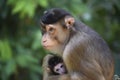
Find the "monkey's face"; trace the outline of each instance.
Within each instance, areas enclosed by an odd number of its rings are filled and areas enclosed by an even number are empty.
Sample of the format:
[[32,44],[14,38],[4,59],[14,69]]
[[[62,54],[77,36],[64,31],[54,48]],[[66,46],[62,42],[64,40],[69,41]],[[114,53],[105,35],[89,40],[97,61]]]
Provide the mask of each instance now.
[[61,23],[57,23],[55,24],[51,24],[44,26],[43,26],[41,30],[42,30],[42,36],[43,34],[42,39],[42,44],[44,48],[52,52],[56,53],[60,52],[58,53],[62,53],[63,49],[63,46],[67,39],[69,34],[69,30],[64,28],[62,28],[64,27],[59,24]]
[[65,45],[69,39],[70,33],[70,29],[71,31],[73,27],[74,29],[73,25],[75,21],[73,17],[69,16],[66,16],[66,17],[57,22],[53,24],[42,25],[41,27],[42,29],[41,28],[43,36],[42,37],[42,44],[44,47],[46,49],[54,53],[58,53],[59,54],[63,53],[65,46]]
[[59,74],[63,74],[67,72],[66,71],[65,67],[63,63],[61,63],[57,64],[54,68],[54,72]]

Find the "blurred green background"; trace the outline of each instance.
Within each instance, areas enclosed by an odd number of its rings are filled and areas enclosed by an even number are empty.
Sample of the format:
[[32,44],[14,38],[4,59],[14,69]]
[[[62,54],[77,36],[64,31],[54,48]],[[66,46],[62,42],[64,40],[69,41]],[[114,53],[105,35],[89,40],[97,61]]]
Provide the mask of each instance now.
[[42,74],[41,63],[43,58],[47,53],[42,47],[40,43],[41,37],[39,21],[40,17],[45,10],[54,7],[63,8],[71,12],[76,18],[77,19],[82,21],[86,24],[90,26],[100,34],[106,41],[110,47],[112,51],[115,58],[115,74],[120,75],[120,0],[0,0],[0,80],[41,80]]

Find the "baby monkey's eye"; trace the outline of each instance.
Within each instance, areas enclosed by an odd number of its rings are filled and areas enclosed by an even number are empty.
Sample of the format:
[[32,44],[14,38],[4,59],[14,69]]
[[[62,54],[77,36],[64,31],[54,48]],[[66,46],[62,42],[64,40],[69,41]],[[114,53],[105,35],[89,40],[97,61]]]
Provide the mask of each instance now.
[[59,66],[62,68],[63,68],[63,65]]
[[56,71],[59,71],[59,69],[56,69]]

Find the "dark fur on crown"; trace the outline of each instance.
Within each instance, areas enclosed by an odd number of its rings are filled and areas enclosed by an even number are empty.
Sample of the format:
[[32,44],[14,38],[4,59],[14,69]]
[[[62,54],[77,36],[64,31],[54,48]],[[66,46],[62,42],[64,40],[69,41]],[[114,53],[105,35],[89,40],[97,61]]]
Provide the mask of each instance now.
[[42,24],[51,24],[55,23],[61,19],[62,18],[66,16],[66,15],[70,15],[71,14],[66,11],[62,9],[58,8],[52,8],[54,9],[50,9],[44,12],[44,13],[40,20]]

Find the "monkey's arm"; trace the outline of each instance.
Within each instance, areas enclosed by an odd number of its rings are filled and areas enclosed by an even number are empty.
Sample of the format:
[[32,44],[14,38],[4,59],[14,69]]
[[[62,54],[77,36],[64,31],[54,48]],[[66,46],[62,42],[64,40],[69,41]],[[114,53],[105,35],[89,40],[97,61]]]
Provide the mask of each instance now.
[[43,80],[48,80],[49,74],[50,76],[50,71],[48,69],[48,62],[51,57],[53,57],[53,55],[49,54],[44,57],[42,66],[43,68]]

